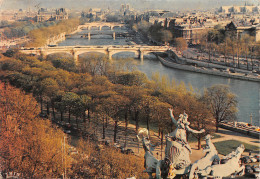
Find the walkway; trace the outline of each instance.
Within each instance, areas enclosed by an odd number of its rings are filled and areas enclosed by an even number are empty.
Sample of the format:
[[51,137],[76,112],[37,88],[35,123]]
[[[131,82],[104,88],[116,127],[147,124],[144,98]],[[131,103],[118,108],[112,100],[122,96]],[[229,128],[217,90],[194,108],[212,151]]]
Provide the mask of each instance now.
[[[117,145],[124,146],[125,142],[125,138],[127,142],[127,147],[125,148],[129,148],[133,150],[135,154],[140,156],[144,156],[144,153],[141,142],[139,142],[139,146],[136,138],[135,125],[133,124],[129,124],[128,126],[127,137],[125,137],[125,126],[124,122],[120,122],[119,124],[117,138]],[[215,134],[222,136],[220,138],[212,139],[213,143],[222,141],[231,140],[235,140],[247,143],[253,145],[258,146],[260,152],[260,142],[258,139],[252,138],[242,134],[224,129],[219,128],[219,132]],[[160,140],[158,136],[158,133],[151,131],[150,130],[150,135],[151,143],[156,146],[154,151],[153,153],[156,158],[161,159],[161,149]],[[191,161],[194,162],[199,159],[205,155],[202,150],[203,149],[198,150],[197,142],[192,142],[190,143],[189,143],[192,149],[192,153],[190,156]],[[106,129],[106,140],[111,141],[109,142],[113,143],[114,125],[113,121],[111,120],[110,120]],[[101,123],[96,126],[96,136],[97,134],[99,140],[102,141],[102,134],[103,128]],[[165,143],[164,141],[164,146],[162,152],[162,158],[164,158]],[[206,143],[204,140],[201,141],[202,145]],[[248,155],[248,153],[244,153],[244,155]]]

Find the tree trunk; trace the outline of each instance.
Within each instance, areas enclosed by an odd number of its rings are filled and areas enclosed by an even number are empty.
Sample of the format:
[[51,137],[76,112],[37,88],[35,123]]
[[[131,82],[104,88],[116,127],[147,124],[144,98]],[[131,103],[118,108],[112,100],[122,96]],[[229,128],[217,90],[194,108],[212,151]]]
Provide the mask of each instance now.
[[233,53],[233,67],[235,70],[235,55]]
[[211,51],[209,46],[208,56],[209,54],[209,62],[211,62]]
[[116,139],[118,127],[118,122],[119,121],[115,120],[114,127],[114,143],[116,143]]
[[125,113],[125,130],[127,130],[128,124],[128,115],[126,111]]
[[63,121],[63,112],[64,111],[60,110],[60,120]]
[[69,112],[68,116],[69,114],[68,118],[68,122],[71,123],[71,110],[70,107],[68,112]]
[[52,104],[52,108],[53,118],[53,120],[57,119],[55,117],[55,111],[54,104]]
[[86,122],[86,112],[85,114],[86,109],[83,113],[83,119],[84,125]]
[[86,109],[88,110],[88,120],[90,124],[90,108]]
[[103,139],[105,139],[105,118],[103,116]]
[[40,103],[41,113],[43,113],[43,100],[41,95],[40,97]]
[[136,132],[138,132],[139,126],[139,118],[138,120],[139,115],[139,111],[138,110],[135,114],[136,128]]
[[239,52],[239,48],[238,46],[237,53],[237,57],[238,63],[237,61],[238,65],[238,68],[240,68],[240,63]]
[[78,128],[78,116],[76,116],[76,120],[77,130]]
[[162,157],[163,145],[163,129],[161,132],[161,159],[162,161]]
[[216,128],[215,132],[219,132],[218,131],[219,125],[218,127],[219,122],[217,120],[216,123]]
[[199,135],[197,139],[198,139],[198,150],[202,149],[201,148],[201,137]]
[[245,53],[246,57],[247,66],[247,70],[249,70],[249,66],[248,55],[248,50],[247,49],[249,48],[246,48],[246,55]]
[[127,134],[128,130],[127,132],[128,126],[128,114],[126,110],[125,115],[125,139],[124,148],[126,148],[127,144]]
[[146,120],[147,124],[147,129],[149,132],[149,125],[150,117],[149,112],[146,117],[147,121]]
[[50,114],[49,103],[48,101],[46,106],[47,110],[47,115],[49,115]]
[[253,66],[254,66],[252,54],[251,56],[251,60],[252,70],[253,72]]

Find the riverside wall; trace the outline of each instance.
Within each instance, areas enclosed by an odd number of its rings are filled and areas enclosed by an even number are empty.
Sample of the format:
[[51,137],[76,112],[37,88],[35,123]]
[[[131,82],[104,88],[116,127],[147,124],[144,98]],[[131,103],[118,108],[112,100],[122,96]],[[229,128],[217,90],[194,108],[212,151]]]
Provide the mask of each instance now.
[[[60,42],[66,40],[66,35],[68,35],[64,32],[60,34],[55,36],[48,39],[47,38],[46,45],[46,46],[49,45],[56,45]],[[80,27],[80,25],[76,28],[70,33],[68,34],[74,34],[82,30],[78,27]]]
[[220,127],[224,129],[230,130],[236,132],[246,135],[256,138],[258,138],[258,140],[260,136],[260,132],[255,131],[247,129],[236,127],[233,126],[229,124],[220,123],[222,124],[219,124],[219,128]]
[[66,33],[64,32],[60,34],[55,36],[48,39],[47,38],[46,45],[57,45],[57,43],[62,41],[66,40],[66,36],[65,38]]
[[216,70],[206,69],[198,68],[193,66],[180,64],[175,63],[165,59],[159,56],[157,56],[161,63],[166,66],[177,69],[200,73],[213,75],[217,76],[221,76],[224,77],[237,79],[251,81],[256,82],[260,82],[260,79],[258,78],[254,78],[246,76],[239,75],[237,74],[233,74],[222,72]]

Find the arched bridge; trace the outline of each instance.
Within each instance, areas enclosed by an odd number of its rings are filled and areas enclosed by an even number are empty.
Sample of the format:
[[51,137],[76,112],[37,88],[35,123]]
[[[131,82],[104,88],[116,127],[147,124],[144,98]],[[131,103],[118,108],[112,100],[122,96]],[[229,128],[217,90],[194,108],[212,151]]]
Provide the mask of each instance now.
[[110,46],[62,46],[54,47],[34,48],[26,48],[20,49],[20,52],[27,54],[39,55],[44,57],[44,58],[48,55],[56,53],[68,53],[72,55],[73,55],[75,61],[78,62],[78,58],[81,54],[89,52],[97,52],[102,53],[108,56],[109,59],[112,59],[112,55],[113,55],[120,52],[134,52],[142,61],[144,55],[153,52],[166,52],[168,49],[168,47],[162,46],[138,46],[140,45],[132,46],[128,46],[130,45],[124,46],[114,46],[108,45]]
[[113,31],[114,27],[119,27],[121,28],[125,26],[124,24],[119,23],[115,23],[101,22],[103,23],[96,22],[92,22],[90,23],[86,23],[83,25],[81,25],[77,28],[81,29],[85,29],[90,30],[94,27],[96,27],[100,30],[102,30],[103,27],[109,27],[111,31],[112,29]]
[[[132,37],[133,35],[127,32],[107,32],[93,33],[87,32],[89,33],[77,33],[78,36],[79,34],[81,38],[86,38],[90,40],[92,36],[101,35],[111,36],[114,40],[118,37],[124,37],[124,38],[128,37]],[[74,37],[73,34],[67,34],[69,35],[65,35],[65,37],[70,39],[73,38],[77,38],[79,37]]]

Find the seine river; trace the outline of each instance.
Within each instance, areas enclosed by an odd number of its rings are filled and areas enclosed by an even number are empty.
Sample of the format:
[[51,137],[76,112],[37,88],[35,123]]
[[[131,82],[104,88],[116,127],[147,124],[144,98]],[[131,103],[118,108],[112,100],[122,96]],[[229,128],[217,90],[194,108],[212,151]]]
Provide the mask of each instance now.
[[[250,114],[252,114],[253,124],[259,126],[260,122],[259,120],[260,116],[260,84],[257,82],[252,82],[243,80],[233,79],[210,75],[179,70],[163,66],[154,56],[145,56],[143,62],[138,64],[138,69],[143,72],[149,77],[151,77],[153,73],[159,72],[161,76],[166,75],[171,82],[173,78],[178,82],[183,81],[187,85],[192,84],[193,88],[202,93],[204,89],[211,86],[215,84],[221,84],[230,85],[231,91],[237,95],[239,112],[238,110],[238,121],[241,121],[250,123]],[[87,45],[128,45],[130,42],[126,39],[119,39],[113,40],[112,36],[106,35],[98,35],[92,36],[90,40],[82,38],[78,35],[74,35],[72,39],[67,39],[59,44],[59,46]],[[119,57],[130,56],[134,57],[134,54],[129,52],[130,53],[119,53],[112,56],[114,57]],[[94,34],[101,33],[108,33],[111,31],[105,29],[101,31],[94,29],[89,32]],[[84,30],[79,33],[87,33],[90,31]],[[126,30],[115,29],[116,33],[117,32]],[[137,58],[136,61],[140,61]]]

